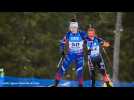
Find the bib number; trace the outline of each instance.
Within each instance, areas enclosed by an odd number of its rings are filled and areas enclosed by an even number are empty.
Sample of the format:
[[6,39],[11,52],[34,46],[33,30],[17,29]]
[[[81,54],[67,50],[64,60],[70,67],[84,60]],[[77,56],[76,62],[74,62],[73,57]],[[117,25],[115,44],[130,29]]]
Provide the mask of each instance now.
[[72,43],[72,48],[75,47],[79,47],[79,43]]
[[69,48],[75,50],[83,49],[83,42],[69,42]]

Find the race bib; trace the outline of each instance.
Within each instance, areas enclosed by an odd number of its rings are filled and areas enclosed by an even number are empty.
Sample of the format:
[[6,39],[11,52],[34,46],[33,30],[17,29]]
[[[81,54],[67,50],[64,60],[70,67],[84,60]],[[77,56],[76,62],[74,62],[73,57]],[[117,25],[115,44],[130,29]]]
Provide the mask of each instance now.
[[72,50],[76,50],[83,49],[83,41],[79,42],[69,42],[69,48]]
[[91,56],[95,56],[99,55],[100,50],[99,52],[99,46],[94,46],[93,48],[92,46],[91,52]]

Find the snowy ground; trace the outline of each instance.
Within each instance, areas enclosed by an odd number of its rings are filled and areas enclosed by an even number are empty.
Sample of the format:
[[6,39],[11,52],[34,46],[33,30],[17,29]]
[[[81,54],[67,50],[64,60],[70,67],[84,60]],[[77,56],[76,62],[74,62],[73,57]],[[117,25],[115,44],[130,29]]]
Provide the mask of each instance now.
[[[14,77],[10,77],[4,76],[6,77],[0,78],[0,87],[50,87],[50,85],[52,85],[54,81],[55,80],[47,79],[33,78],[35,77],[29,78]],[[61,80],[61,83],[60,81],[59,87],[77,87],[78,85],[77,81],[71,80]],[[114,82],[113,85],[115,87],[134,87],[134,82],[129,83],[127,82]],[[85,80],[84,83],[84,87],[91,87],[91,81],[89,80]],[[103,87],[103,82],[100,80],[96,80],[96,87]]]

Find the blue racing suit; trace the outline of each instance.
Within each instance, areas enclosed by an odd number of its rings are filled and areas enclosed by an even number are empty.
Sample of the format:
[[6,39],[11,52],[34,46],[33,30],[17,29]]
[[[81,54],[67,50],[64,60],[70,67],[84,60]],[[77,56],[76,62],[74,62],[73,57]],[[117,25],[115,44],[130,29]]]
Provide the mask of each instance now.
[[76,69],[77,79],[79,83],[79,85],[82,85],[83,83],[83,71],[84,61],[83,46],[85,42],[83,41],[86,40],[87,36],[86,32],[79,32],[81,31],[77,32],[78,33],[74,34],[71,32],[67,32],[64,38],[61,40],[60,45],[60,51],[62,52],[64,50],[65,44],[68,46],[68,50],[67,54],[64,59],[63,62],[63,63],[59,68],[56,74],[56,80],[61,80],[61,79],[66,71],[67,71],[70,65],[74,60],[76,64]]

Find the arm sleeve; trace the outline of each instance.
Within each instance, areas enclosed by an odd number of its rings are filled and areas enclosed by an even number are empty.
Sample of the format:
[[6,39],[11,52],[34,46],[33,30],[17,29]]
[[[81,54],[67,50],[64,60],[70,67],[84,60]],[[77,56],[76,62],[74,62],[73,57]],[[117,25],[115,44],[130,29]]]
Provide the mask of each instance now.
[[81,34],[84,41],[84,44],[88,44],[87,43],[88,36],[86,32],[82,32]]
[[65,45],[66,44],[68,40],[67,36],[67,32],[66,34],[60,41],[60,52],[64,51]]
[[88,37],[87,33],[86,32],[82,32],[82,36],[85,41]]
[[104,43],[104,39],[97,37],[98,41],[100,44],[101,45],[105,44]]

